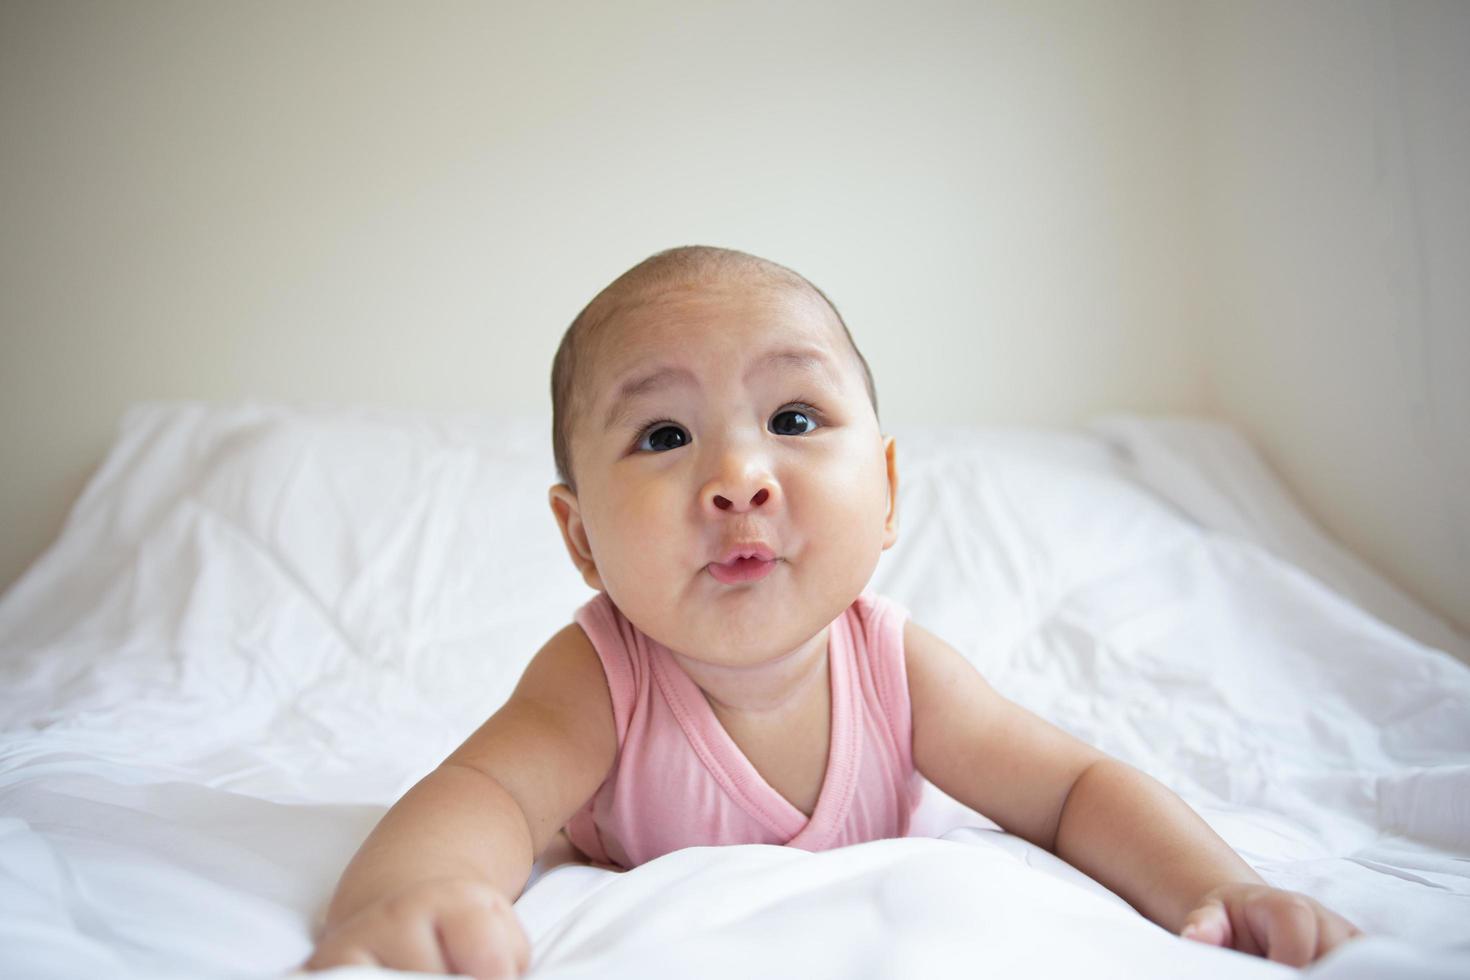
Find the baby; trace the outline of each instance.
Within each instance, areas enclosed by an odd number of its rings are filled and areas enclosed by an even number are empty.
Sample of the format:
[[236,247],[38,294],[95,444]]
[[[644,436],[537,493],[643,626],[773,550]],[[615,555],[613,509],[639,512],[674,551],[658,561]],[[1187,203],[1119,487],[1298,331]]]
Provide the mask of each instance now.
[[597,595],[536,654],[507,703],[385,815],[344,872],[308,970],[355,963],[487,977],[514,976],[528,967],[530,947],[512,909],[538,856],[552,848],[614,868],[630,868],[682,846],[724,843],[785,844],[815,850],[906,834],[922,779],[1105,884],[1155,922],[1186,937],[1302,966],[1360,932],[1307,896],[1271,888],[1184,803],[1154,779],[1097,751],[997,694],[962,656],[867,586],[881,553],[897,540],[895,440],[880,433],[872,375],[835,308],[818,288],[787,268],[737,251],[692,246],[658,253],[622,275],[593,299],[567,330],[553,365],[554,452],[560,478],[549,499],[571,560]]

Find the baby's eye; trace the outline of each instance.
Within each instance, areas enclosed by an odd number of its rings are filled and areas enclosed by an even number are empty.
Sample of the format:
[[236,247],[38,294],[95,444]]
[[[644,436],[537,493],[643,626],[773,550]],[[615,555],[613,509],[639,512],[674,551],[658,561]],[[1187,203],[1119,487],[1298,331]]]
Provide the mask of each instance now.
[[678,448],[690,442],[690,437],[684,429],[676,425],[667,424],[650,427],[639,440],[637,448],[642,451],[662,452]]
[[803,435],[809,433],[819,426],[808,411],[796,408],[786,408],[776,413],[771,419],[769,425],[770,431],[779,435]]

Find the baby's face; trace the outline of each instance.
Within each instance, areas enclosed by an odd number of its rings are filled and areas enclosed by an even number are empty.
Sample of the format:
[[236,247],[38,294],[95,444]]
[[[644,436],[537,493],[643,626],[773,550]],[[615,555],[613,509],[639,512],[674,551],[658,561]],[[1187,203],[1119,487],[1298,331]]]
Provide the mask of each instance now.
[[822,300],[794,288],[738,281],[675,289],[620,313],[600,329],[583,363],[592,363],[569,442],[578,492],[553,487],[553,505],[573,556],[591,587],[605,590],[626,616],[649,636],[691,659],[728,666],[756,664],[793,651],[837,617],[868,583],[880,554],[897,537],[892,441],[882,438],[855,356]]

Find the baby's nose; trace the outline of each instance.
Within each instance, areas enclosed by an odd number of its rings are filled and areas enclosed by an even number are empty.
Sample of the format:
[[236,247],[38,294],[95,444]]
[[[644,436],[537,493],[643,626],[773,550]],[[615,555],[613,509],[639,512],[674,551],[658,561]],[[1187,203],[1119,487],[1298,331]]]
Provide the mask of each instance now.
[[778,508],[781,502],[780,486],[769,469],[753,460],[738,458],[735,453],[723,460],[720,467],[702,487],[701,498],[706,512],[712,516],[753,511],[758,509],[763,512]]
[[769,512],[780,508],[782,504],[781,485],[770,465],[770,461],[762,451],[736,438],[721,445],[706,443],[706,453],[700,460],[710,466],[700,492],[700,503],[706,515],[713,517],[756,511]]
[[[762,486],[749,500],[750,507],[758,507],[766,503],[770,496],[770,489]],[[713,495],[712,501],[715,507],[721,510],[731,510],[735,505],[731,500],[721,494],[717,493]]]

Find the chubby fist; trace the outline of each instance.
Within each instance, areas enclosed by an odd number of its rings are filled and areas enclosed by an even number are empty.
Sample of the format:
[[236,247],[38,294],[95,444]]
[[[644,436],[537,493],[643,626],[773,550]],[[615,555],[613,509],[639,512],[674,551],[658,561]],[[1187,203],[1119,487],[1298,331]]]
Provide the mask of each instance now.
[[482,980],[518,977],[529,965],[530,945],[509,901],[499,892],[479,880],[453,878],[424,881],[366,906],[324,931],[311,958],[303,966],[308,971],[348,965],[373,965],[420,973],[463,974]]
[[1323,956],[1342,943],[1363,934],[1353,924],[1307,896],[1261,884],[1228,884],[1210,890],[1186,919],[1180,934],[1185,938],[1260,956],[1292,966],[1304,966]]

